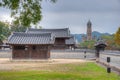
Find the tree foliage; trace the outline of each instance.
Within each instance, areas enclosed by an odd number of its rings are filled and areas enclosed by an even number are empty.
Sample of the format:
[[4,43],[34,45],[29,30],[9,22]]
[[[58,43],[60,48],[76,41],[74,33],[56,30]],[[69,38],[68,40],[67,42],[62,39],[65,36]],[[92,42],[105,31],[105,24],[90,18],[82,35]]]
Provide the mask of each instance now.
[[115,46],[114,35],[102,35],[101,37],[104,41],[105,39],[105,41],[107,44],[107,48],[105,49],[111,49]]
[[[120,43],[119,45],[120,41],[120,29],[116,32],[115,36],[114,34],[110,35],[103,35],[102,34],[101,39],[105,41],[107,45],[106,49],[111,50],[119,50],[120,48]],[[80,46],[84,48],[94,49],[94,45],[96,41],[92,40],[90,41],[85,41],[80,43]]]
[[92,49],[94,49],[95,40],[91,40],[89,41],[85,41],[80,43],[80,47]]
[[104,35],[100,37],[104,40],[106,40],[104,41],[108,44],[107,45],[106,49],[117,50],[120,48],[120,46],[116,44],[115,39],[115,35],[114,34],[112,35]]
[[22,26],[12,25],[10,30],[12,31],[10,32],[25,32],[27,28],[27,27]]
[[10,35],[10,31],[9,26],[8,24],[0,21],[0,40],[4,40],[5,39]]
[[[14,19],[13,23],[18,26],[18,25],[21,26],[30,27],[31,24],[37,24],[42,18],[41,11],[42,7],[41,9],[41,2],[44,0],[1,0],[0,2],[0,6],[3,7],[7,8],[11,10],[11,17],[15,18]],[[47,0],[45,1],[56,2],[56,0],[55,0]]]
[[115,40],[116,44],[120,45],[120,27],[119,27],[115,35]]

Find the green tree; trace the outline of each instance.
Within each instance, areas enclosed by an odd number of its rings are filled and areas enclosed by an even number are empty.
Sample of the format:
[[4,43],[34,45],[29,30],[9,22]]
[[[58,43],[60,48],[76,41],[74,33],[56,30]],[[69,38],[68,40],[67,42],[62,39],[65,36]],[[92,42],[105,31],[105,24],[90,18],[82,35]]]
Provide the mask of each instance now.
[[0,21],[0,40],[4,40],[5,39],[10,35],[10,31],[9,26],[8,24]]
[[120,26],[115,34],[115,40],[116,44],[120,45]]
[[107,48],[105,49],[112,49],[115,44],[114,37],[114,35],[102,35],[101,37],[104,41],[105,39],[105,41],[107,44]]
[[12,25],[10,30],[12,31],[10,32],[25,32],[27,28],[27,27],[22,26]]
[[95,40],[91,40],[89,41],[85,41],[80,43],[80,47],[92,49],[94,49],[94,45],[96,41]]
[[[30,27],[31,24],[37,24],[42,18],[41,11],[42,7],[41,9],[41,4],[43,0],[1,0],[0,3],[0,7],[4,7],[10,9],[11,11],[11,17],[15,18],[14,19],[13,21],[14,25],[18,25],[16,26],[20,25],[18,26]],[[56,0],[55,0],[47,0],[45,1],[56,2]]]

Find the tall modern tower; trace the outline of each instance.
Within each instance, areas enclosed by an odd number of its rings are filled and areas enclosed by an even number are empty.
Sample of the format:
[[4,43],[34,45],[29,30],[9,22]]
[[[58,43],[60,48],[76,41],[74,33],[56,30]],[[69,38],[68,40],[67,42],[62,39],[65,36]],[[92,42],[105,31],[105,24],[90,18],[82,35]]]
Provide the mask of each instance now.
[[92,24],[90,20],[89,20],[87,24],[87,40],[92,40]]

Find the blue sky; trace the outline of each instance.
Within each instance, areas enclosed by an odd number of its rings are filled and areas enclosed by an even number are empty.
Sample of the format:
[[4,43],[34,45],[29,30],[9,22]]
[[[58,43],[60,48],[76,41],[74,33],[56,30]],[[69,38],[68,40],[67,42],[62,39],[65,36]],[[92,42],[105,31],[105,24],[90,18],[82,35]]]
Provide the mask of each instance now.
[[[118,28],[120,25],[120,0],[57,0],[57,2],[56,3],[52,3],[44,1],[42,3],[42,12],[43,18],[41,22],[40,21],[40,26],[42,26],[44,28],[70,28],[71,33],[86,33],[86,24],[88,21],[90,19],[92,23],[92,29],[93,31],[97,31],[105,33],[115,33]],[[10,11],[2,8],[0,10],[0,17],[1,20],[5,20],[6,18],[10,20],[12,20],[8,17],[10,16]]]

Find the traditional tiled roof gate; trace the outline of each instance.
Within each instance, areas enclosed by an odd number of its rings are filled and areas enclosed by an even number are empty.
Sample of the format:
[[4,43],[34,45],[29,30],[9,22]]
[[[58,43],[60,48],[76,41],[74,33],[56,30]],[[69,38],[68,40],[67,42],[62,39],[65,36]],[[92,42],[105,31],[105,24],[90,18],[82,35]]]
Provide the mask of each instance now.
[[12,59],[46,59],[50,58],[50,47],[54,42],[54,38],[52,38],[50,33],[41,33],[43,34],[35,33],[14,33],[9,37],[8,44],[10,44],[12,47]]
[[12,46],[12,58],[15,59],[46,59],[50,58],[50,50],[51,48],[64,49],[66,48],[66,45],[73,45],[74,43],[74,38],[70,36],[70,32],[68,28],[63,28],[65,29],[27,29],[25,33],[20,32],[16,33],[14,33],[10,36],[8,40],[8,44]]

